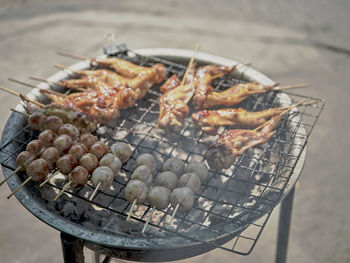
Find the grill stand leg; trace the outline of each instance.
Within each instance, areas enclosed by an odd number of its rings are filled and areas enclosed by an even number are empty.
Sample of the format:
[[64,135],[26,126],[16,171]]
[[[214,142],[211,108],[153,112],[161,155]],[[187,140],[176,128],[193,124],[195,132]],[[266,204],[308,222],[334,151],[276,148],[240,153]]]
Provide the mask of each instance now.
[[288,242],[290,226],[292,210],[294,195],[294,191],[295,189],[294,186],[286,198],[282,201],[281,205],[279,221],[278,239],[277,242],[276,263],[285,263],[286,261]]
[[84,250],[83,241],[79,239],[65,233],[61,232],[60,235],[63,254],[64,263],[84,263],[84,255],[83,248]]

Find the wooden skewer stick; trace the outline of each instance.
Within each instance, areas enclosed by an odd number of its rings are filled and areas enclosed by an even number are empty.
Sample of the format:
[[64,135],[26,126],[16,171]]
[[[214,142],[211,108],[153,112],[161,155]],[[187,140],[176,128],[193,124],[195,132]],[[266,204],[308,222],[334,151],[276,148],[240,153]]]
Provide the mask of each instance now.
[[100,181],[96,187],[94,191],[89,199],[89,201],[92,201],[96,194],[97,194],[98,190],[102,183],[102,181]]
[[16,109],[10,108],[10,110],[17,113],[29,118],[30,116],[30,115],[24,112],[17,111]]
[[[37,87],[33,85],[17,80],[10,78],[7,79],[9,80],[16,83],[32,88],[37,88]],[[61,93],[51,90],[47,89],[42,89],[38,88],[40,90],[43,90],[45,92],[50,93],[57,96],[64,97],[65,97],[65,95]]]
[[46,178],[45,181],[44,181],[38,186],[41,187],[44,185],[51,179],[61,171],[58,170],[56,171]]
[[26,100],[30,102],[35,104],[40,107],[44,107],[45,105],[37,101],[32,100],[30,99],[26,96],[20,93],[18,93],[9,89],[6,88],[2,86],[0,86],[0,89],[7,92],[11,94],[19,97],[23,97]]
[[182,86],[183,86],[187,77],[189,69],[192,65],[194,61],[196,54],[200,47],[199,43],[197,43],[195,47],[194,53],[193,54],[188,65],[182,80],[181,85]]
[[148,217],[146,222],[142,230],[142,234],[144,234],[145,231],[154,213],[156,209],[156,208],[157,207],[153,206],[150,214],[149,217]]
[[171,224],[180,206],[180,203],[178,203],[175,208],[173,213],[170,219],[169,224]]
[[132,204],[127,217],[126,221],[129,221],[131,216],[133,212],[134,206],[136,205],[137,199],[135,198]]
[[58,54],[63,56],[72,58],[82,60],[90,60],[90,58],[82,56],[67,52],[63,51],[58,51]]
[[51,85],[57,85],[70,89],[80,91],[85,91],[87,90],[82,88],[76,87],[67,87],[62,85],[62,83],[58,82],[50,81],[46,80],[46,79],[33,76],[28,77],[33,80],[45,82]]
[[75,74],[81,75],[78,71],[71,69],[70,69],[66,66],[58,64],[56,64],[53,66],[59,69],[70,71]]
[[57,200],[64,192],[65,191],[68,189],[72,182],[70,181],[65,185],[64,186],[60,192],[59,192],[53,200],[54,202],[57,201]]
[[20,166],[18,167],[7,177],[1,182],[0,183],[0,187],[6,182],[14,175],[21,169],[22,169],[23,166]]
[[29,177],[20,185],[8,196],[7,195],[7,199],[11,198],[15,193],[19,190],[32,179],[32,176]]
[[289,85],[278,87],[277,86],[274,90],[273,88],[274,91],[283,90],[298,88],[300,88],[307,87],[308,85],[308,83],[300,83],[302,84]]

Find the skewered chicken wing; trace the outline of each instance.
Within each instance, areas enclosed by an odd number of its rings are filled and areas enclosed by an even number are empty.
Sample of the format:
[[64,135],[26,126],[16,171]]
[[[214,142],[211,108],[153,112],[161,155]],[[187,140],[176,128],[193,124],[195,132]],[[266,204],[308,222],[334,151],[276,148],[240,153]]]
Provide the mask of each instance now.
[[157,125],[162,128],[171,130],[175,132],[179,132],[183,126],[183,122],[185,118],[189,112],[189,108],[187,104],[193,96],[195,89],[194,82],[195,66],[196,65],[192,64],[189,69],[184,85],[181,85],[181,81],[177,77],[172,77],[165,83],[166,87],[170,87],[169,82],[174,81],[180,84],[175,88],[161,88],[161,90],[166,90],[165,94],[160,97],[159,102],[159,116]]
[[222,134],[217,143],[211,145],[205,156],[208,163],[211,168],[219,170],[223,169],[227,169],[234,163],[236,158],[238,154],[241,154],[248,149],[254,146],[267,142],[275,133],[274,129],[276,128],[283,114],[280,114],[273,117],[263,125],[257,130],[250,130],[238,129],[226,131]]
[[229,106],[238,104],[253,94],[262,93],[273,90],[279,84],[271,85],[263,85],[253,82],[249,83],[241,83],[234,86],[224,91],[220,92],[212,92],[208,93],[202,105],[201,109],[213,108],[211,107],[222,105]]
[[210,110],[204,110],[193,113],[192,116],[193,121],[197,123],[201,128],[205,132],[211,134],[216,134],[217,132],[218,126],[222,125],[224,126],[233,125],[237,125],[243,127],[250,128],[254,128],[265,123],[269,119],[274,116],[283,112],[287,108],[283,107],[278,108],[272,108],[256,112],[249,112],[241,108],[234,109],[232,108],[228,109]]
[[193,100],[193,104],[196,110],[202,109],[205,102],[207,98],[208,94],[210,94],[213,88],[211,85],[211,83],[215,78],[228,74],[234,70],[237,66],[237,65],[229,67],[225,66],[207,65],[208,66],[203,66],[198,69],[196,73],[195,82],[195,94]]

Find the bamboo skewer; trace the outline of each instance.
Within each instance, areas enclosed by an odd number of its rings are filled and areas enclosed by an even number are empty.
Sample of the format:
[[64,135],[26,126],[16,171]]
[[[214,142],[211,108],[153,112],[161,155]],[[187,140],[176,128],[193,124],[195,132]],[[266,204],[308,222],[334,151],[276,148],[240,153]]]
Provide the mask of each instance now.
[[180,203],[178,203],[175,208],[173,213],[170,219],[169,224],[171,224],[180,206]]
[[6,182],[14,175],[19,171],[20,171],[20,168],[21,170],[23,166],[20,166],[18,167],[7,177],[1,182],[0,183],[0,187]]
[[[11,78],[8,78],[8,80],[9,80],[16,83],[32,88],[37,88],[37,87],[33,85]],[[65,95],[61,93],[51,90],[48,89],[44,89],[38,88],[41,92],[42,89],[44,92],[50,93],[57,96],[64,97],[65,97]]]
[[143,235],[145,231],[154,213],[156,209],[156,208],[157,207],[153,206],[150,214],[146,221],[144,226],[141,232]]
[[196,45],[192,56],[186,70],[181,83],[181,86],[183,86],[187,77],[189,69],[192,65],[194,61],[196,54],[200,47],[199,43],[196,44]]
[[37,101],[33,100],[22,94],[11,90],[2,86],[0,86],[0,89],[9,93],[18,97],[22,97],[26,100],[40,107],[44,107],[45,105]]
[[65,185],[64,185],[62,189],[56,196],[53,200],[54,202],[57,201],[57,200],[64,192],[65,191],[68,189],[72,182],[70,181]]
[[126,221],[129,221],[131,216],[133,212],[134,206],[136,205],[137,199],[135,198],[132,204],[127,217]]
[[51,179],[61,171],[58,170],[56,171],[46,178],[45,181],[44,181],[38,186],[41,187],[44,185]]
[[89,201],[92,201],[94,197],[95,197],[98,191],[98,190],[102,183],[102,181],[100,181],[97,185],[95,189],[94,190],[94,191],[89,199]]
[[40,81],[47,83],[51,85],[58,85],[63,87],[66,88],[74,90],[84,92],[82,91],[86,91],[87,90],[82,88],[76,87],[67,87],[63,86],[60,82],[49,81],[43,78],[32,76],[28,77],[33,80]]
[[30,117],[30,115],[26,113],[15,110],[17,109],[10,108],[11,111],[15,112],[24,116],[28,118]]
[[67,52],[63,51],[59,51],[58,54],[63,56],[72,58],[82,60],[86,60],[90,61],[91,59],[87,57],[82,56]]
[[15,193],[19,190],[32,179],[32,176],[29,177],[20,185],[8,196],[7,195],[7,199],[11,198]]

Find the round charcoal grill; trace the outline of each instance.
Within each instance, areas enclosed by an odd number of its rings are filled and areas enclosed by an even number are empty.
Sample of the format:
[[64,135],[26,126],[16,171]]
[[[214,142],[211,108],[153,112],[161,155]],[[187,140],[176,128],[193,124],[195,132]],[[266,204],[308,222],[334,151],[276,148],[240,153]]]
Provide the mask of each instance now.
[[[250,254],[274,207],[288,195],[301,173],[305,158],[305,148],[307,140],[325,103],[321,99],[312,107],[299,107],[283,119],[274,138],[264,145],[255,147],[239,157],[232,169],[222,172],[210,171],[210,176],[202,185],[193,209],[186,213],[179,213],[170,227],[166,222],[173,212],[172,208],[157,212],[144,236],[139,233],[150,212],[150,207],[146,204],[139,207],[130,224],[125,223],[125,219],[130,206],[123,197],[123,191],[133,170],[135,159],[140,153],[149,152],[154,154],[158,162],[158,174],[162,162],[171,156],[177,156],[187,162],[194,160],[202,161],[206,148],[219,137],[210,137],[194,130],[188,117],[181,135],[168,135],[155,127],[158,111],[159,86],[151,88],[150,92],[133,107],[121,112],[121,117],[113,126],[101,126],[98,131],[99,138],[109,143],[117,141],[128,141],[134,150],[132,158],[123,167],[123,175],[113,183],[113,191],[100,192],[92,202],[88,201],[87,194],[92,194],[93,188],[89,185],[77,191],[68,191],[68,195],[56,204],[51,201],[53,196],[61,189],[64,182],[52,183],[41,189],[34,183],[29,183],[16,194],[17,199],[32,213],[41,220],[65,234],[83,241],[85,246],[107,255],[130,260],[151,261],[162,261],[182,259],[197,255],[219,247],[226,250],[242,254]],[[15,168],[15,157],[36,134],[26,126],[26,119],[17,113],[12,113],[3,132],[0,151],[4,177],[7,177]],[[130,51],[116,54],[120,57],[141,65],[151,66],[155,63],[162,63],[166,66],[170,76],[175,73],[181,77],[193,52],[179,49],[142,49],[134,52]],[[289,105],[306,97],[292,93],[271,93],[253,96],[238,106],[254,111],[266,108]],[[233,75],[223,77],[213,82],[214,89],[223,90],[239,82],[256,81],[266,85],[273,84],[272,80],[251,68],[241,65]],[[196,65],[209,64],[234,65],[235,61],[204,53],[198,52],[196,56]],[[18,174],[7,182],[12,191],[27,178],[24,174]],[[73,217],[63,212],[62,207],[70,201],[76,211]],[[48,80],[57,81],[68,77],[67,72],[60,71]],[[72,70],[89,68],[89,62],[83,61],[72,66]],[[29,97],[43,99],[38,90],[33,90]],[[255,228],[254,237],[249,237],[245,232],[250,226]],[[238,246],[241,240],[247,241],[243,249]],[[48,84],[40,83],[39,88],[49,88]],[[23,110],[22,106],[18,105],[17,110]],[[59,87],[53,87],[62,92]]]

